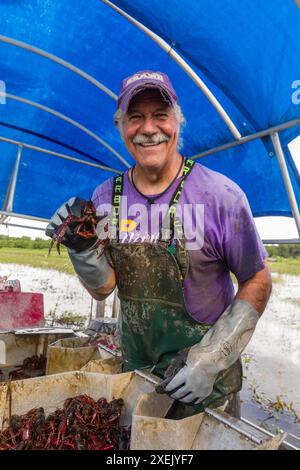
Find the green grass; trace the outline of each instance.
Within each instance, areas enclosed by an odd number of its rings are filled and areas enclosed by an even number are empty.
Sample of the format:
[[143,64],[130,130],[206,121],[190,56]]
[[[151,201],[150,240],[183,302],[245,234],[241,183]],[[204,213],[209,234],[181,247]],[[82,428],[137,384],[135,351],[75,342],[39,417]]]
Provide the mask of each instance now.
[[65,249],[61,245],[61,255],[57,254],[55,247],[53,249],[49,257],[47,256],[48,250],[46,249],[35,249],[13,248],[2,247],[0,250],[0,263],[10,263],[19,264],[42,268],[47,269],[52,269],[70,274],[74,274],[74,270],[67,253]]
[[300,275],[300,259],[298,258],[279,258],[281,259],[275,262],[269,262],[269,266],[272,272],[276,272],[280,274]]
[[[12,248],[4,247],[0,248],[0,263],[13,263],[48,269],[52,269],[70,274],[74,274],[74,270],[65,248],[61,245],[61,255],[59,256],[54,246],[49,257],[47,255],[47,249],[36,249]],[[276,272],[282,274],[300,275],[300,259],[292,258],[279,258],[279,260],[275,262],[269,262],[269,266],[272,272]]]

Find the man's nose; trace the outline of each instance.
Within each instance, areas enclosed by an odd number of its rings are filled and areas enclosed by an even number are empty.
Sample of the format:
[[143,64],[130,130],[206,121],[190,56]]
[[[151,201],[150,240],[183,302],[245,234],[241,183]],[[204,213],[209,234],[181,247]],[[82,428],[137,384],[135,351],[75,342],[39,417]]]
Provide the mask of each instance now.
[[144,119],[142,126],[140,130],[141,133],[151,135],[156,133],[157,132],[157,128],[152,118],[149,117]]

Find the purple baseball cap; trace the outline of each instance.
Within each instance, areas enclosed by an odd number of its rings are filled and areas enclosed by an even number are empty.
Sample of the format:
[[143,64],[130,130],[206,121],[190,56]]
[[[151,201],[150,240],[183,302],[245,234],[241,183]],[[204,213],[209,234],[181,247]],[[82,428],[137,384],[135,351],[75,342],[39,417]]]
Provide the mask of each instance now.
[[130,101],[138,92],[150,88],[154,88],[159,89],[164,99],[169,102],[172,107],[179,102],[176,93],[168,76],[160,71],[151,71],[147,70],[145,71],[140,71],[122,81],[120,93],[118,97],[117,106],[119,110],[120,107],[123,112],[127,111]]

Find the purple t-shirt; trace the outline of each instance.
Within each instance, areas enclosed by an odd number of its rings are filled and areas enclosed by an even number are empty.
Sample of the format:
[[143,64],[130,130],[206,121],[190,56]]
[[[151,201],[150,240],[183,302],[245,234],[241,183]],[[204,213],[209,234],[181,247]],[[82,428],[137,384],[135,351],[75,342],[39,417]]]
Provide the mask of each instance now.
[[[249,204],[245,195],[239,186],[223,175],[196,163],[187,178],[178,202],[178,216],[182,221],[187,242],[186,246],[189,257],[189,266],[184,282],[184,295],[187,309],[196,321],[206,323],[214,323],[234,298],[234,289],[229,272],[233,272],[239,282],[245,281],[264,268],[264,260],[268,255],[257,232]],[[139,242],[146,240],[156,242],[160,224],[168,210],[168,206],[180,179],[173,182],[169,189],[155,200],[155,204],[150,204],[147,199],[136,190],[130,181],[128,171],[124,174],[123,193],[121,207],[120,240],[128,242]],[[95,189],[92,199],[99,213],[111,213],[113,178],[104,182]]]

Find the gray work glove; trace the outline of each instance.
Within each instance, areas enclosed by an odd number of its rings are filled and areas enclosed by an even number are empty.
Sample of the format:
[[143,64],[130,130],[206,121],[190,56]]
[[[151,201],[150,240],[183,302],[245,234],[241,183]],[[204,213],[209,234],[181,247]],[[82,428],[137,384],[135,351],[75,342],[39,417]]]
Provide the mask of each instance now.
[[257,322],[259,318],[258,314],[251,304],[243,300],[235,299],[224,312],[218,320],[205,335],[200,343],[193,346],[188,350],[180,351],[178,356],[166,371],[165,376],[165,380],[155,389],[159,393],[167,393],[174,399],[178,400],[184,403],[188,403],[199,404],[212,393],[213,386],[219,372],[227,369],[236,362],[242,352],[248,343],[254,331]]
[[[60,241],[68,249],[68,253],[76,273],[81,281],[89,288],[96,289],[107,282],[110,275],[113,271],[106,258],[105,254],[99,257],[97,250],[92,249],[98,240],[98,233],[103,233],[105,232],[97,227],[97,233],[89,238],[85,238],[76,233],[79,222],[75,220],[69,224],[66,231]],[[46,235],[52,238],[57,236],[58,230],[61,225],[71,214],[80,218],[85,207],[88,202],[74,196],[61,206],[53,215],[45,231]],[[102,220],[99,224],[103,224]],[[84,228],[89,229],[89,227]]]

